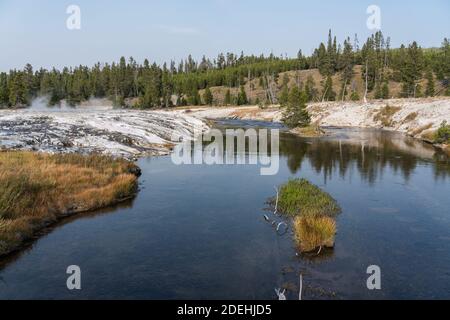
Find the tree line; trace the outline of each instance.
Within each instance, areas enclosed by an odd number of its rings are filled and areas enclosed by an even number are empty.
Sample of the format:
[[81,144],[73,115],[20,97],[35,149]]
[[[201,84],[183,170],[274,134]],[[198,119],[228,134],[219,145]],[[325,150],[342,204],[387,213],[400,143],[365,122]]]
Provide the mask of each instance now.
[[[55,105],[64,100],[72,106],[92,98],[109,98],[118,106],[130,106],[144,108],[155,108],[187,105],[214,104],[214,98],[210,88],[221,86],[238,89],[238,95],[233,97],[228,89],[225,96],[224,104],[273,103],[286,103],[290,93],[289,80],[283,79],[280,87],[278,77],[281,72],[305,70],[317,68],[324,79],[320,92],[316,89],[313,78],[298,86],[299,94],[303,91],[302,100],[321,100],[326,101],[350,99],[355,100],[366,99],[368,93],[373,91],[375,98],[389,98],[389,81],[402,82],[402,97],[413,97],[443,95],[450,95],[449,85],[450,73],[450,47],[449,40],[445,38],[440,48],[423,49],[415,42],[392,50],[389,37],[385,38],[381,31],[372,35],[360,46],[357,36],[352,39],[348,38],[342,44],[338,44],[330,29],[327,41],[320,43],[311,56],[304,56],[300,50],[296,57],[253,55],[222,53],[212,60],[204,56],[200,61],[196,61],[190,56],[177,63],[173,61],[159,65],[146,59],[142,64],[137,63],[132,57],[127,60],[123,56],[117,63],[98,63],[91,67],[84,66],[34,70],[29,63],[21,70],[12,70],[0,73],[0,107],[19,107],[29,105],[33,99],[39,96],[47,96],[50,105]],[[244,85],[254,86],[254,79],[267,93],[266,101],[250,101]],[[360,64],[365,88],[364,97],[359,97],[355,85],[353,68]],[[332,77],[339,73],[341,86],[339,93],[334,91]],[[444,90],[436,91],[435,81],[440,81]],[[419,82],[424,76],[428,81],[423,89]]]

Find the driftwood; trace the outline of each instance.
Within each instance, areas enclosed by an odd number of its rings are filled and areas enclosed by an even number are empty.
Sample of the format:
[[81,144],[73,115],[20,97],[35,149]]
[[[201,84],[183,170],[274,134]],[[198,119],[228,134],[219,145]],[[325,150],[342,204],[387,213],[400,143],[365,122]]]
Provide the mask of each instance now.
[[278,297],[278,300],[287,300],[285,295],[286,289],[284,289],[281,293],[281,289],[280,288],[276,288],[275,291]]
[[276,199],[275,208],[274,214],[277,215],[278,211],[278,206],[279,196],[279,192],[278,188],[274,187],[276,191],[277,195]]
[[300,302],[302,300],[302,296],[303,282],[303,278],[302,274],[300,274],[299,287],[299,298]]

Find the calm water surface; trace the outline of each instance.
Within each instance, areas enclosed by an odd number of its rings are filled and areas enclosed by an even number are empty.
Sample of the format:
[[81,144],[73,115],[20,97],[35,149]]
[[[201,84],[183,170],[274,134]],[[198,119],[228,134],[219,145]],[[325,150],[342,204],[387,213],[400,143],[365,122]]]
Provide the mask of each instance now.
[[[203,165],[175,166],[168,157],[142,159],[138,162],[142,169],[141,190],[135,200],[118,207],[65,220],[23,251],[0,261],[0,299],[34,298],[45,299],[123,298],[154,299],[276,299],[274,287],[288,287],[288,299],[298,297],[298,274],[304,274],[304,297],[310,299],[450,298],[450,162],[448,157],[429,146],[397,134],[379,131],[342,129],[333,131],[333,136],[320,139],[303,139],[285,133],[281,135],[279,174],[272,176],[260,176],[259,166],[209,166]],[[263,215],[267,214],[265,202],[275,194],[274,187],[294,177],[307,178],[331,194],[340,204],[343,210],[337,220],[338,230],[335,249],[317,258],[298,256],[290,232],[282,236],[277,235],[273,227],[264,220]],[[66,290],[66,267],[77,264],[82,269],[82,290],[74,292]],[[382,272],[382,291],[369,291],[366,286],[368,265],[379,265]],[[231,122],[220,125],[245,127],[262,125],[257,123]]]

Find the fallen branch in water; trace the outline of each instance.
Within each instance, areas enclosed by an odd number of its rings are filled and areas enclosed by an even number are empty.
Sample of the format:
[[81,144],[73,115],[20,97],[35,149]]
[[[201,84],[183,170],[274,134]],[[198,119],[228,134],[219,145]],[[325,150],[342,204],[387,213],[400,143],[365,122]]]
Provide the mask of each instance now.
[[317,254],[317,256],[320,255],[322,248],[322,247],[321,245]]
[[299,299],[301,302],[302,298],[302,283],[303,281],[302,274],[300,274],[300,282],[299,295]]
[[282,293],[280,288],[276,288],[275,291],[278,297],[278,300],[287,300],[285,295],[286,289],[282,290],[284,291]]
[[274,187],[276,191],[277,194],[275,208],[274,215],[277,215],[278,213],[278,206],[279,196],[279,192],[278,188]]
[[[283,235],[287,233],[288,229],[288,225],[284,222],[279,222],[281,223],[278,223],[276,230],[279,235]],[[283,233],[280,234],[280,232],[279,234],[280,228],[283,224],[284,225],[286,226]]]

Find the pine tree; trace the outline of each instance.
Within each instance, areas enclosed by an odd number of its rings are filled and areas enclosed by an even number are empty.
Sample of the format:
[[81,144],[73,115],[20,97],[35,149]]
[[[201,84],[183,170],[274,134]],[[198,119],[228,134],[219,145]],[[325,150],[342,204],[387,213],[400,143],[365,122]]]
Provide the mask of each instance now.
[[344,48],[341,59],[339,60],[340,64],[340,68],[342,71],[341,82],[342,80],[342,85],[340,97],[341,97],[343,101],[347,93],[347,86],[351,81],[353,76],[354,58],[353,50],[352,46],[350,42],[350,38],[344,41]]
[[404,63],[401,69],[402,78],[403,86],[402,95],[405,97],[414,97],[418,96],[417,92],[418,82],[422,77],[423,63],[424,63],[422,50],[415,41],[410,45],[409,45],[406,51],[406,55],[404,59]]
[[281,107],[285,107],[287,105],[289,97],[289,89],[287,85],[284,85],[282,89],[278,98],[278,102],[279,101]]
[[312,76],[308,76],[305,86],[305,93],[307,97],[307,101],[313,101],[317,99],[317,95],[318,95],[315,82]]
[[16,72],[12,77],[9,87],[9,101],[11,106],[14,107],[23,107],[28,105],[29,103],[24,82],[24,77],[22,73],[20,72]]
[[204,103],[207,105],[211,106],[213,103],[213,96],[208,86],[205,90],[203,97]]
[[428,69],[426,76],[427,82],[425,94],[427,97],[434,96],[435,94],[435,86],[434,77],[432,72],[431,69]]
[[244,86],[241,85],[239,94],[238,95],[237,101],[237,105],[244,105],[248,104],[247,96],[245,91]]
[[7,74],[5,73],[0,73],[0,108],[5,107],[7,107],[9,104],[9,93],[7,81]]
[[330,76],[328,76],[323,86],[322,97],[322,101],[335,101],[336,97],[336,94],[333,89],[333,84],[332,77]]
[[381,98],[384,99],[389,99],[390,92],[389,89],[389,85],[388,81],[385,81],[382,86]]
[[224,103],[227,106],[231,104],[231,102],[232,102],[230,89],[227,89],[225,96]]
[[307,97],[305,91],[301,92],[296,86],[290,90],[289,97],[287,107],[283,115],[283,123],[290,128],[303,127],[310,125],[310,117],[306,109]]

